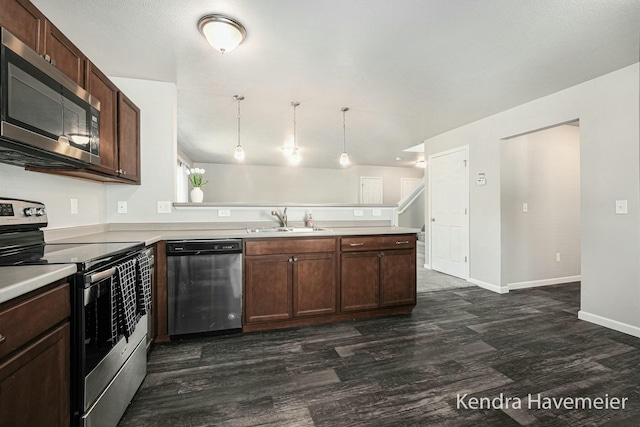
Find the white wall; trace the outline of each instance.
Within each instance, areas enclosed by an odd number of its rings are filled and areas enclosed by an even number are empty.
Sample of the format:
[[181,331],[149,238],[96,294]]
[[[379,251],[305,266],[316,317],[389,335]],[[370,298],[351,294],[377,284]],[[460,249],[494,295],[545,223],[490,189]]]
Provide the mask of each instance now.
[[[505,138],[577,119],[580,120],[581,163],[581,266],[582,284],[580,317],[640,336],[640,287],[638,283],[640,275],[640,209],[639,92],[639,63],[442,134],[425,141],[425,156],[469,143],[470,149],[470,181],[474,184],[479,172],[487,175],[487,186],[470,185],[470,276],[473,281],[498,290],[504,285],[501,275],[500,190],[500,141]],[[615,200],[628,199],[629,215],[615,215]]]
[[425,169],[412,167],[408,168],[372,166],[357,166],[358,172],[358,198],[359,196],[359,177],[366,176],[383,177],[383,204],[397,204],[401,198],[401,178],[423,178],[425,173]]
[[286,203],[300,204],[315,203],[357,203],[358,198],[357,173],[357,168],[334,169],[267,166],[236,164],[219,164],[197,163],[196,166],[206,169],[205,177],[210,182],[202,188],[204,193],[204,201],[219,202],[240,202],[281,204]]
[[304,168],[285,166],[263,166],[236,164],[220,164],[196,163],[196,166],[206,169],[205,177],[210,182],[203,187],[204,201],[217,202],[284,203],[294,204],[317,203],[340,203],[355,204],[359,202],[360,176],[383,176],[383,204],[397,204],[401,194],[401,178],[423,178],[424,169],[407,167],[353,166],[344,169]]
[[[42,173],[26,171],[20,167],[0,163],[0,197],[16,198],[36,201],[45,203],[48,213],[49,229],[99,224],[106,223],[106,189],[104,184],[95,182]],[[70,215],[70,198],[78,199],[78,214]]]
[[[564,125],[505,140],[501,144],[501,194],[502,280],[510,289],[538,284],[554,284],[575,281],[580,274],[580,150],[579,127]],[[523,212],[523,203],[527,203],[528,211]],[[556,260],[556,253],[560,253],[560,262]]]
[[[112,223],[125,222],[162,222],[171,220],[171,214],[157,214],[157,201],[173,202],[175,198],[175,167],[177,160],[177,93],[175,83],[170,83],[123,78],[109,77],[141,110],[141,185],[110,185],[107,189],[107,220]],[[127,201],[128,209],[127,214],[117,214],[117,201]]]

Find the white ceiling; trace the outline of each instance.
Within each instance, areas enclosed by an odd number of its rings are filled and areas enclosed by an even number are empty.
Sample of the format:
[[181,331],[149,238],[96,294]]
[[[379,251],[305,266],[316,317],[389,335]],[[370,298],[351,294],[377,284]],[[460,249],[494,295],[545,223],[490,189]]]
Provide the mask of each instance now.
[[[293,112],[290,101],[297,101],[297,140],[303,155],[301,167],[337,167],[342,145],[342,106],[351,108],[346,117],[347,150],[356,164],[410,166],[419,154],[402,152],[434,135],[638,62],[639,56],[640,1],[634,0],[284,0],[138,0],[31,0],[108,75],[175,82],[178,90],[178,144],[196,162],[232,163],[237,137],[236,103],[232,95],[243,94],[241,136],[249,164],[287,165],[279,147],[293,136]],[[196,28],[200,16],[213,13],[224,14],[243,23],[248,32],[247,40],[234,51],[223,55],[213,50]]]

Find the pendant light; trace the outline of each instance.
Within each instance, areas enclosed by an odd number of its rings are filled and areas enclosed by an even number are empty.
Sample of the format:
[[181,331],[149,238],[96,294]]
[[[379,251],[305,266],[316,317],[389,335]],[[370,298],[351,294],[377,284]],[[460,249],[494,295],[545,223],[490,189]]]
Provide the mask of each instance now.
[[345,113],[350,110],[349,109],[348,107],[343,107],[341,110],[343,114],[343,151],[340,157],[339,161],[342,166],[345,167],[349,165],[350,161],[349,157],[346,151],[346,124]]
[[198,23],[198,27],[200,31],[205,37],[211,46],[223,54],[231,51],[243,42],[246,37],[247,32],[242,24],[228,17],[222,15],[215,14],[211,15],[207,15],[201,18]]
[[237,102],[237,117],[238,129],[237,133],[238,137],[238,142],[234,154],[235,159],[239,161],[243,161],[245,157],[245,153],[243,148],[240,143],[240,101],[245,100],[244,96],[238,95],[234,95],[233,99],[234,98]]
[[290,103],[293,107],[293,150],[289,156],[290,162],[294,165],[299,163],[301,158],[300,157],[299,149],[297,145],[296,136],[296,109],[300,104],[299,102],[293,101]]

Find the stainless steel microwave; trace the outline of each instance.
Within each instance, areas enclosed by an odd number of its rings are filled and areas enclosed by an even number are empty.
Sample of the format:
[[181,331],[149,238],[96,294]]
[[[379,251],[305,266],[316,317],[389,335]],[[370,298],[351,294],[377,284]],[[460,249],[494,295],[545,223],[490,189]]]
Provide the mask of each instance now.
[[83,167],[100,164],[99,154],[100,102],[86,91],[2,27],[0,33],[0,162],[23,166],[46,167]]

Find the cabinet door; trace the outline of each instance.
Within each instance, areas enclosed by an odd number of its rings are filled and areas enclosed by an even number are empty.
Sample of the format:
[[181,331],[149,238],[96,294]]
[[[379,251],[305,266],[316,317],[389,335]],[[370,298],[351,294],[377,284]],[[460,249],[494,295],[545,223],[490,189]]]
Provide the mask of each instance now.
[[244,309],[246,323],[284,320],[292,318],[292,264],[290,256],[282,255],[245,257],[245,304]]
[[118,163],[117,136],[116,132],[117,110],[117,95],[118,89],[96,66],[87,60],[86,88],[89,93],[100,101],[100,165],[92,168],[113,175],[117,175]]
[[43,54],[44,25],[45,17],[40,11],[27,0],[0,0],[0,26],[7,30],[28,46],[39,54]]
[[293,266],[293,304],[294,316],[299,317],[326,314],[336,313],[336,258],[335,253],[320,253],[322,254],[304,255],[295,256]]
[[79,85],[84,87],[85,69],[85,62],[86,58],[82,52],[74,45],[69,40],[65,35],[47,20],[45,23],[45,44],[44,48],[45,54],[49,56],[52,64],[58,69]]
[[140,111],[138,107],[121,92],[118,92],[118,157],[120,173],[123,177],[136,183],[140,184]]
[[70,420],[69,414],[70,398],[69,353],[70,342],[69,322],[61,326],[36,341],[0,365],[0,423],[3,427],[20,426],[49,426],[68,427]]
[[395,251],[385,251],[380,258],[380,307],[403,305],[415,305],[416,301],[416,258],[414,250],[399,250]]
[[379,261],[377,252],[354,252],[341,254],[341,311],[356,311],[377,308],[379,295]]

